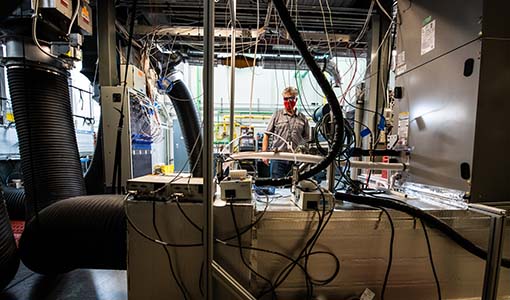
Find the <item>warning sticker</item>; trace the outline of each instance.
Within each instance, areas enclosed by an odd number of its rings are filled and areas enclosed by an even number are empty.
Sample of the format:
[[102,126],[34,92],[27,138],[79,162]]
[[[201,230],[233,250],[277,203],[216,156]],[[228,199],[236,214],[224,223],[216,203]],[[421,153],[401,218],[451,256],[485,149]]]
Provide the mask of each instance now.
[[406,72],[407,68],[406,64],[402,64],[404,65],[397,66],[396,71],[395,70],[396,75],[400,75],[405,72]]
[[398,145],[402,146],[407,145],[408,140],[409,124],[409,112],[400,112],[399,114],[398,127]]
[[423,26],[421,32],[421,55],[423,55],[435,49],[435,20],[432,20],[432,21]]
[[405,64],[406,63],[405,52],[406,51],[404,51],[400,52],[397,56],[397,66],[400,66]]

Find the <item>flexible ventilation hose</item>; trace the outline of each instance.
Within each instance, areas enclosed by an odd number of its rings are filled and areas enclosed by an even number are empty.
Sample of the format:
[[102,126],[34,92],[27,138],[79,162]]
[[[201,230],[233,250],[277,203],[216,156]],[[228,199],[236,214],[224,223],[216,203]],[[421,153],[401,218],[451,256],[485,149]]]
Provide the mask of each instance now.
[[98,131],[96,139],[96,144],[91,164],[84,177],[86,188],[87,194],[90,195],[105,194],[104,184],[105,180],[104,177],[103,144],[103,140],[102,117],[100,117]]
[[25,220],[25,189],[18,189],[11,187],[4,187],[4,196],[6,204],[9,217],[12,220]]
[[3,195],[0,188],[0,291],[4,289],[7,285],[14,277],[18,269],[19,264],[19,260],[16,249],[16,245],[13,233],[10,224],[6,206],[4,200]]
[[20,256],[24,264],[32,270],[42,274],[58,274],[68,272],[77,268],[108,269],[126,269],[126,254],[127,250],[126,239],[126,220],[123,207],[123,195],[98,195],[77,197],[59,201],[46,208],[39,213],[38,219],[33,219],[25,225],[25,229],[20,240],[19,249]]
[[168,81],[171,85],[166,89],[167,93],[171,100],[177,115],[185,143],[189,159],[190,170],[193,170],[193,177],[202,177],[202,166],[201,159],[202,153],[201,149],[202,141],[200,123],[192,95],[186,85],[180,77],[178,72],[174,70],[168,77]]
[[26,63],[18,65],[9,65],[7,71],[21,157],[21,162],[26,190],[27,220],[40,210],[59,200],[77,196],[84,195],[85,190],[74,127],[69,93],[67,72],[63,72]]

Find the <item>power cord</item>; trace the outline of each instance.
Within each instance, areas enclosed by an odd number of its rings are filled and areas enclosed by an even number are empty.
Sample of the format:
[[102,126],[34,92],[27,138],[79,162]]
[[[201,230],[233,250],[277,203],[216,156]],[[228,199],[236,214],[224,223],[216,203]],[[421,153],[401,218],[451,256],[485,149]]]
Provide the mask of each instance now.
[[[182,295],[183,299],[187,300],[188,299],[188,293],[184,285],[179,279],[173,267],[173,265],[171,257],[168,248],[165,246],[161,245],[161,246],[164,250],[167,257],[168,262],[172,277],[176,283]],[[156,208],[155,201],[152,201],[152,222],[153,228],[155,231],[157,235],[159,240],[162,240],[162,238],[157,227],[156,214]]]
[[384,208],[379,206],[375,206],[380,209],[384,212],[387,217],[390,224],[391,229],[390,242],[388,259],[388,263],[387,268],[385,274],[384,280],[381,293],[381,300],[385,300],[385,294],[392,266],[393,258],[394,239],[395,233],[395,229],[393,221],[391,216],[388,211]]
[[430,263],[434,278],[436,286],[436,288],[438,296],[438,300],[442,300],[441,289],[440,283],[438,277],[433,259],[430,240],[427,232],[426,225],[423,220],[420,219],[427,245],[428,255]]

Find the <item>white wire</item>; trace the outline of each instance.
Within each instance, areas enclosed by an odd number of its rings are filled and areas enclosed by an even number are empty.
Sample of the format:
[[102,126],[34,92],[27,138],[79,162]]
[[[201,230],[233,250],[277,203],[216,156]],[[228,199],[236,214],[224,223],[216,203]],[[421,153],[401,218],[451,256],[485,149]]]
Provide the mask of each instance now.
[[67,32],[67,36],[69,36],[71,33],[72,27],[74,23],[75,22],[78,15],[79,11],[81,7],[81,4],[78,0],[76,9],[73,15]]
[[[327,25],[326,23],[326,19],[325,14],[322,3],[322,0],[319,0],[319,2],[322,14],[323,23],[326,36],[327,42],[328,47],[331,58],[333,56],[332,53],[332,49],[330,43],[330,42]],[[328,0],[326,0],[327,3]]]
[[391,16],[384,8],[381,4],[379,0],[375,0],[377,4],[381,10],[389,19],[393,24],[393,18]]
[[239,140],[244,137],[249,137],[253,135],[243,135],[241,136],[240,136],[234,139],[227,144],[220,153],[220,154],[224,154],[228,152],[225,151],[228,150],[230,146],[231,145],[235,142]]
[[249,109],[250,117],[250,121],[249,125],[252,126],[253,124],[253,119],[251,118],[252,114],[253,101],[254,83],[255,78],[256,62],[258,46],[259,38],[259,17],[260,19],[259,12],[259,0],[256,0],[257,6],[257,26],[256,24],[257,29],[257,33],[255,46],[252,71],[251,77],[250,94],[250,105]]
[[359,42],[359,41],[364,35],[365,34],[368,27],[368,24],[371,18],[375,2],[375,0],[372,0],[368,11],[367,13],[367,17],[366,18],[363,26],[362,29],[354,41],[355,43]]
[[286,144],[288,149],[293,153],[294,157],[294,161],[297,162],[297,159],[296,154],[292,146],[289,142],[279,135],[275,133],[267,131],[264,131],[265,134],[273,135],[281,140]]
[[40,44],[37,38],[37,29],[36,31],[38,17],[39,7],[39,0],[35,0],[35,3],[34,14],[32,17],[32,37],[35,44],[43,53],[53,58],[58,59],[59,59],[59,57],[53,54],[46,51]]

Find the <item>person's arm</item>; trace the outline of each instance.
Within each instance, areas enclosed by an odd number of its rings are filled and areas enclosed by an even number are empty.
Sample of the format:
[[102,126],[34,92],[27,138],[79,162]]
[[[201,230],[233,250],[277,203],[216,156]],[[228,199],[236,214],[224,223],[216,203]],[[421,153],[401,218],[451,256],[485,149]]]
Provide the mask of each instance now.
[[269,142],[269,135],[266,133],[265,133],[263,138],[262,147],[262,152],[266,152],[268,148]]
[[[264,135],[262,143],[262,151],[264,152],[268,150],[269,142],[269,135],[266,133],[264,133]],[[276,113],[274,113],[270,121],[266,130],[268,132],[274,132],[275,123]],[[270,160],[266,159],[261,160],[267,165],[269,165],[269,161]]]
[[304,117],[304,126],[303,130],[302,135],[303,138],[305,143],[309,141],[310,140],[309,135],[310,137],[310,128],[308,120],[305,115]]

